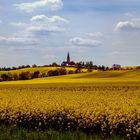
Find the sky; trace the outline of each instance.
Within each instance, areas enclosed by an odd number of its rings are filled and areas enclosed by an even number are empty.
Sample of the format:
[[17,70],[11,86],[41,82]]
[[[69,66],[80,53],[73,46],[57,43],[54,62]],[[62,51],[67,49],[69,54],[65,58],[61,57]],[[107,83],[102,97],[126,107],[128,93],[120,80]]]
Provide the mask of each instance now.
[[67,53],[69,51],[71,59],[76,62],[83,61],[92,61],[96,65],[102,65],[111,66],[114,64],[118,64],[125,66],[140,65],[140,7],[140,0],[13,0],[0,0],[0,67],[9,67],[23,65],[31,65],[35,64],[40,65],[46,65],[55,62],[59,64],[66,59]]

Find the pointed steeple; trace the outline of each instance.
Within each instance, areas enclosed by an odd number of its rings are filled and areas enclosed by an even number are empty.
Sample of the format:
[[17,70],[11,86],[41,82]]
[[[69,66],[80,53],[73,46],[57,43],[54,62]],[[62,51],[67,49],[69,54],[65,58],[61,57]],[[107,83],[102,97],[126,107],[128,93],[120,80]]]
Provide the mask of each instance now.
[[68,51],[67,58],[67,63],[70,63],[70,56]]

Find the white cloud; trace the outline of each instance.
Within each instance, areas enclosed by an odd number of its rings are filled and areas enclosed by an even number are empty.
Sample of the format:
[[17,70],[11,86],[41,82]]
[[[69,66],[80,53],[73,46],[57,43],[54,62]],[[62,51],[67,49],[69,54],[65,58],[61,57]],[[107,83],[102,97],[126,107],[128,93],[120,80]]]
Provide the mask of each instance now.
[[118,23],[115,28],[115,31],[139,31],[140,29],[140,18],[136,18],[138,19],[132,19],[128,21],[122,21],[118,22]]
[[126,16],[129,17],[133,18],[132,17],[134,16],[133,13],[128,12],[123,14]]
[[33,16],[31,19],[31,21],[40,21],[38,22],[42,21],[40,22],[44,21],[43,22],[47,20],[49,18],[44,15],[35,15],[37,16]]
[[118,51],[115,51],[111,52],[112,57],[113,56],[117,56],[120,55],[120,52]]
[[47,8],[48,9],[52,10],[56,10],[60,9],[63,5],[63,4],[62,0],[40,0],[33,2],[29,3],[25,3],[15,4],[13,5],[20,10],[27,12],[32,12],[37,9]]
[[21,35],[19,36],[30,37],[37,37],[37,36],[39,37],[47,35],[51,33],[60,32],[66,31],[65,30],[65,26],[64,24],[68,23],[68,20],[65,19],[59,16],[56,16],[48,17],[44,15],[36,15],[31,18],[29,23],[18,22],[14,22],[8,23],[11,25],[17,27],[21,27],[23,29],[19,34],[19,31],[16,35],[16,36]]
[[16,37],[8,37],[0,36],[0,45],[3,46],[1,45],[12,46],[18,46],[33,45],[37,45],[38,44],[37,40],[28,38]]
[[16,27],[27,27],[28,25],[28,24],[21,22],[12,22],[10,23],[9,24]]
[[27,34],[31,36],[42,36],[47,35],[51,33],[57,32],[61,32],[65,31],[64,24],[62,23],[68,23],[68,20],[65,19],[59,16],[56,16],[48,17],[44,15],[35,15],[37,16],[33,16],[30,21],[31,21],[31,22],[28,27],[24,30],[25,34]]
[[93,47],[101,45],[101,42],[96,40],[87,39],[79,37],[76,37],[70,40],[73,45],[78,46],[93,46]]
[[0,25],[2,22],[2,20],[0,20]]
[[71,39],[70,40],[71,44],[75,46],[79,46],[90,47],[94,47],[102,45],[102,42],[98,39],[100,38],[104,35],[100,33],[87,33],[85,37],[75,37]]
[[25,34],[28,34],[30,36],[39,36],[37,37],[47,35],[54,32],[60,32],[64,31],[64,29],[59,27],[55,26],[50,27],[49,25],[49,27],[45,25],[43,25],[33,26],[35,25],[31,26],[27,28],[24,30]]
[[90,38],[94,38],[92,39],[97,38],[102,38],[103,36],[103,34],[99,32],[95,33],[87,33],[86,36]]
[[50,18],[44,15],[35,15],[37,16],[33,16],[31,19],[31,21],[38,22],[44,22],[57,23],[64,23],[62,22],[67,23],[68,23],[68,20],[65,19],[59,16],[53,16]]

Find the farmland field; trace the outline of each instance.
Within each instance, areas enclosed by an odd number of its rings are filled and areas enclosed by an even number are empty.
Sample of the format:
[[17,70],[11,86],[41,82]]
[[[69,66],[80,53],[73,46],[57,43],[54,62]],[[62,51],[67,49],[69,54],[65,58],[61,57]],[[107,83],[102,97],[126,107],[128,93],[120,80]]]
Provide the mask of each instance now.
[[93,133],[101,135],[103,138],[110,137],[114,135],[120,135],[127,139],[140,139],[140,71],[112,71],[108,72],[96,72],[81,74],[76,74],[70,75],[45,78],[34,79],[34,80],[23,81],[1,82],[0,85],[0,125],[12,125],[28,129],[39,130],[45,131],[51,129],[61,131],[70,131],[74,132],[78,130],[82,131],[87,134],[93,134]]

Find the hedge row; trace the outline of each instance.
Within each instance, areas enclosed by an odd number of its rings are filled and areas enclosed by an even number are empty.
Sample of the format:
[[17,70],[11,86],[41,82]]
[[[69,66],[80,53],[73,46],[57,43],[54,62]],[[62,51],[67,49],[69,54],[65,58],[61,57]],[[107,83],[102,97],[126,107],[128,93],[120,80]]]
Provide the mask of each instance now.
[[39,71],[32,72],[28,71],[19,73],[20,74],[14,73],[9,73],[11,72],[7,73],[4,73],[0,75],[0,81],[9,81],[24,80],[29,80],[31,79],[44,77],[55,76],[70,74],[76,73],[80,71],[69,70],[68,72],[65,68],[59,68],[54,70],[50,70],[47,72],[42,73]]

